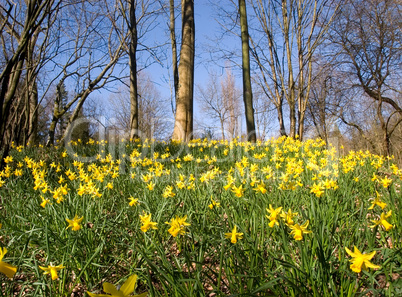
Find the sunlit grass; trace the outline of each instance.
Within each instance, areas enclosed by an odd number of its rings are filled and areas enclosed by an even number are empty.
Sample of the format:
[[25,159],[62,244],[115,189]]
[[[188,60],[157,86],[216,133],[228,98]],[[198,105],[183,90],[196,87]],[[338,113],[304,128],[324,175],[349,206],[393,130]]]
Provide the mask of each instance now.
[[[101,294],[105,282],[122,285],[131,275],[138,275],[136,294],[147,292],[151,296],[204,296],[240,294],[248,296],[351,296],[365,294],[396,296],[402,292],[401,265],[401,236],[402,218],[400,189],[402,172],[391,159],[364,152],[350,152],[346,154],[331,147],[327,150],[322,140],[309,140],[302,142],[287,137],[256,144],[238,142],[197,140],[189,144],[152,142],[122,142],[112,145],[105,142],[71,143],[65,148],[14,148],[0,176],[1,216],[1,246],[9,250],[2,261],[19,268],[12,279],[2,274],[2,296],[72,296],[84,296],[86,291]],[[58,267],[57,273],[44,274],[49,267]]]

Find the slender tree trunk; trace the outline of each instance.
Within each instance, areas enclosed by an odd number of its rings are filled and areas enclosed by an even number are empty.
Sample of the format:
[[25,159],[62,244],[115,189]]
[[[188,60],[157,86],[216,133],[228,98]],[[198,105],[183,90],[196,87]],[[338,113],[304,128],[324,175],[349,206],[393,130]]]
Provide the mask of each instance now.
[[278,118],[280,131],[280,135],[283,136],[287,136],[286,129],[284,124],[283,109],[283,104],[279,104],[277,107]]
[[57,123],[59,119],[54,115],[53,114],[52,120],[50,124],[48,134],[48,138],[46,144],[46,146],[50,147],[50,146],[54,145],[55,135],[55,131]]
[[222,140],[225,140],[225,137],[224,128],[225,130],[224,125],[224,120],[221,116],[220,118],[221,130]]
[[[287,0],[282,0],[282,8],[283,26],[283,30],[284,40],[286,52],[287,61],[288,79],[287,92],[285,92],[289,107],[290,110],[289,113],[290,129],[289,136],[293,138],[296,136],[296,119],[295,86],[293,72],[292,55],[290,35],[290,21],[292,18],[293,7],[288,7]],[[293,2],[291,2],[291,6],[293,6]],[[284,85],[283,88],[287,88]]]
[[71,136],[74,131],[75,121],[78,117],[83,115],[82,109],[86,99],[87,99],[91,92],[90,90],[86,90],[83,94],[80,99],[77,103],[77,105],[68,120],[66,127],[60,140],[60,142],[71,140]]
[[28,143],[32,146],[34,146],[38,144],[38,134],[37,136],[38,130],[38,95],[37,84],[38,83],[34,82],[31,88],[30,92],[28,96],[29,117],[28,126]]
[[302,37],[303,33],[302,26],[303,26],[302,22],[303,16],[302,2],[300,1],[298,2],[297,17],[296,31],[297,45],[299,74],[299,78],[297,100],[297,133],[301,141],[302,140],[304,127],[305,101],[305,80],[304,57]]
[[175,19],[174,4],[174,0],[170,0],[170,24],[169,28],[170,30],[170,34],[172,53],[172,65],[173,69],[174,87],[174,98],[176,98],[178,91],[179,75],[178,77],[177,47],[175,31]]
[[[307,104],[309,99],[312,82],[312,66],[313,58],[312,58],[315,47],[313,39],[314,37],[314,30],[317,24],[318,12],[320,8],[316,7],[320,4],[315,0],[312,4],[313,8],[310,32],[305,42],[303,44],[303,21],[305,18],[305,9],[303,6],[304,2],[299,0],[297,8],[297,27],[296,31],[297,37],[298,57],[299,63],[299,77],[298,112],[298,134],[301,140],[303,139],[305,114],[307,108]],[[320,38],[319,35],[316,40]]]
[[129,49],[129,56],[130,78],[130,139],[132,140],[139,137],[139,126],[138,103],[138,95],[137,72],[137,68],[136,55],[138,38],[137,33],[137,26],[136,15],[135,0],[130,0],[129,4],[130,8],[129,15],[130,13],[130,22],[129,26],[130,34],[131,39]]
[[62,98],[61,92],[61,88],[63,84],[63,80],[61,81],[60,81],[56,87],[56,97],[54,101],[53,110],[52,120],[50,124],[48,134],[48,138],[46,144],[47,147],[54,145],[55,137],[55,132],[57,124],[61,116],[60,112],[61,96]]
[[36,63],[34,54],[35,48],[36,43],[40,32],[40,28],[38,28],[33,35],[28,44],[26,62],[27,67],[26,74],[26,81],[27,85],[26,89],[27,111],[26,121],[27,129],[25,130],[26,134],[24,137],[24,146],[27,142],[31,145],[37,145],[38,140],[37,135],[38,116],[37,112],[38,104],[38,92],[36,78],[37,80],[37,71],[35,65]]
[[192,138],[193,124],[193,100],[194,78],[194,63],[195,41],[194,5],[193,0],[182,0],[182,42],[180,54],[180,60],[178,70],[179,82],[178,87],[178,91],[176,99],[176,111],[175,124],[172,136],[174,140],[188,141]]
[[296,134],[296,111],[295,104],[291,104],[293,105],[289,105],[289,109],[290,109],[289,113],[290,127],[290,137],[295,138]]
[[237,122],[237,116],[235,112],[236,103],[235,100],[234,96],[231,96],[230,100],[229,111],[229,132],[231,136],[231,140],[235,138]]
[[239,0],[240,25],[241,27],[242,53],[242,62],[243,84],[243,98],[245,107],[245,111],[247,130],[247,140],[252,142],[256,142],[256,136],[254,115],[253,100],[252,95],[251,80],[250,67],[249,44],[249,39],[247,18],[246,5],[245,0]]
[[379,119],[380,123],[381,131],[383,135],[383,141],[381,146],[382,154],[387,156],[390,155],[390,141],[387,129],[387,125],[384,119],[382,112],[382,99],[380,91],[378,91],[379,96],[378,100],[377,111],[377,115]]

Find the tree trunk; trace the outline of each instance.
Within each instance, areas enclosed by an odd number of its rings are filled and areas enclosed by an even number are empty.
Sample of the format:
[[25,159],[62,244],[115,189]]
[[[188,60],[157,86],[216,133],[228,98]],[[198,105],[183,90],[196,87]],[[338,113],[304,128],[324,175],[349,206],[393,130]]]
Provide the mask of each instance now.
[[251,82],[250,65],[249,46],[249,39],[247,18],[246,5],[245,0],[239,0],[239,5],[240,23],[241,29],[242,51],[242,63],[243,85],[243,98],[245,107],[245,111],[247,130],[247,140],[252,142],[256,142],[256,136],[254,114],[252,93]]
[[130,78],[130,139],[133,140],[139,137],[139,130],[138,99],[137,69],[136,56],[138,38],[137,33],[137,24],[135,12],[135,0],[130,0],[130,22],[129,26],[130,34],[131,39],[129,49],[129,56]]
[[[290,2],[291,7],[288,7],[288,4],[286,0],[282,0],[282,7],[283,27],[284,43],[286,51],[288,78],[287,87],[288,91],[285,93],[289,108],[289,115],[290,127],[289,136],[293,138],[296,136],[296,117],[295,88],[295,84],[293,74],[292,51],[292,44],[291,35],[290,24],[292,17],[293,7],[293,2]],[[283,88],[287,88],[284,85]]]
[[193,100],[194,78],[194,61],[195,39],[194,7],[194,0],[182,0],[182,42],[180,54],[180,60],[178,70],[179,81],[178,88],[178,92],[176,100],[176,111],[175,124],[172,137],[175,140],[188,141],[192,138],[193,124]]
[[170,31],[170,35],[172,51],[172,65],[173,69],[174,87],[174,98],[176,98],[178,91],[178,80],[179,80],[177,63],[177,47],[175,31],[175,21],[174,4],[174,0],[170,0],[170,25],[169,27]]
[[48,138],[46,144],[47,147],[53,146],[54,145],[55,135],[55,131],[58,120],[58,118],[53,115],[52,120],[52,122],[50,124],[48,134]]
[[61,116],[60,114],[61,94],[61,89],[63,82],[63,80],[58,83],[58,84],[56,88],[56,97],[54,101],[53,112],[52,120],[50,124],[48,134],[48,138],[46,144],[47,147],[54,145],[55,137],[55,132],[57,124]]
[[221,116],[220,119],[221,130],[222,140],[225,140],[225,135],[224,130],[225,132],[224,124],[224,120]]
[[382,112],[382,97],[380,91],[378,91],[379,96],[378,100],[377,111],[377,115],[380,122],[381,131],[383,135],[383,141],[381,146],[382,154],[388,156],[390,155],[390,140],[387,129],[387,125],[384,119]]
[[296,111],[295,104],[289,104],[289,112],[290,128],[290,132],[289,136],[293,138],[297,137],[296,136]]
[[28,95],[29,99],[29,111],[28,132],[28,142],[30,146],[36,146],[38,143],[38,95],[37,84],[38,83],[34,82]]
[[38,109],[38,101],[37,76],[37,72],[34,51],[40,31],[39,27],[32,36],[28,44],[26,62],[27,66],[26,81],[27,85],[26,89],[27,111],[26,123],[27,127],[26,131],[26,135],[23,136],[28,138],[24,141],[24,145],[28,142],[30,146],[34,146],[38,144],[37,130],[38,120],[37,107]]
[[25,57],[25,53],[23,53],[19,61],[11,67],[10,73],[6,73],[3,81],[2,82],[2,88],[0,88],[0,144],[0,150],[2,152],[0,167],[1,170],[4,166],[4,158],[8,155],[10,148],[12,142],[14,137],[14,127],[11,125],[9,125],[13,119],[13,116],[10,111],[12,103],[16,101],[14,95],[15,95],[19,79],[21,75]]
[[280,104],[276,106],[278,114],[278,118],[280,131],[280,135],[283,136],[287,136],[286,129],[284,124],[283,111],[283,105],[281,100],[281,104]]

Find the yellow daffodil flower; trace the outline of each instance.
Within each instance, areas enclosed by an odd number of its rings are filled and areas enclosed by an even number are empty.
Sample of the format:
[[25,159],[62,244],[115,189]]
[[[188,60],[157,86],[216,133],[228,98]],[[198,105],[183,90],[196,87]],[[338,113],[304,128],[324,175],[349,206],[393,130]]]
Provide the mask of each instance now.
[[46,199],[42,196],[40,196],[42,200],[41,204],[39,205],[43,208],[45,208],[47,203],[51,204],[49,199]]
[[140,219],[143,224],[143,226],[141,226],[141,231],[146,232],[150,229],[157,229],[156,225],[158,224],[156,222],[151,222],[151,214],[146,214],[144,211],[143,215],[140,215]]
[[348,260],[353,264],[349,265],[353,272],[360,273],[362,269],[365,270],[368,268],[372,268],[375,269],[380,268],[380,266],[372,264],[370,261],[374,256],[376,252],[374,251],[368,254],[362,254],[358,249],[355,245],[354,248],[354,252],[350,251],[346,246],[345,248],[346,252],[354,259]]
[[384,188],[388,188],[392,183],[393,180],[388,178],[386,175],[384,178],[380,180],[380,181]]
[[372,176],[371,181],[375,181],[378,180],[378,176],[374,173],[373,174],[373,178]]
[[151,181],[151,183],[150,181],[147,185],[148,190],[153,191],[154,189],[155,184]]
[[18,268],[8,263],[2,261],[2,260],[4,256],[7,252],[7,250],[4,246],[3,250],[1,247],[0,250],[0,272],[6,275],[8,278],[12,278],[15,274]]
[[270,203],[269,206],[269,210],[267,207],[266,211],[270,213],[269,217],[267,214],[266,217],[270,220],[269,227],[273,228],[275,224],[278,225],[279,225],[278,218],[282,209],[282,207],[281,207],[274,209]]
[[312,232],[307,230],[307,228],[309,224],[309,220],[308,220],[302,225],[296,224],[292,225],[288,225],[288,227],[292,230],[290,234],[294,236],[295,241],[299,241],[303,239],[303,234],[305,234],[312,233]]
[[381,200],[380,195],[376,190],[376,197],[371,203],[372,205],[368,208],[369,210],[373,209],[375,205],[377,205],[383,209],[385,208],[387,204]]
[[13,157],[12,156],[8,156],[4,158],[4,161],[6,164],[14,162],[13,161]]
[[228,189],[232,187],[232,183],[228,183],[223,187],[227,192]]
[[319,184],[314,183],[312,187],[310,192],[315,194],[317,198],[318,197],[321,197],[324,193],[323,188],[320,182]]
[[146,174],[148,175],[142,175],[142,178],[145,183],[149,183],[147,182],[151,181],[152,177],[153,177],[151,173]]
[[225,233],[225,238],[229,239],[229,238],[231,239],[231,243],[236,244],[238,239],[242,239],[243,237],[243,233],[238,233],[237,231],[237,227],[236,224],[230,233]]
[[258,185],[254,188],[252,189],[257,192],[262,192],[260,193],[265,194],[267,191],[265,187],[264,183],[260,182],[262,183],[256,184]]
[[128,296],[135,297],[146,297],[148,293],[146,292],[139,295],[132,295],[133,292],[135,288],[135,286],[137,279],[137,275],[131,275],[121,287],[119,290],[113,284],[106,282],[103,285],[103,291],[108,294],[97,294],[91,293],[87,291],[88,295],[91,297],[130,297]]
[[162,195],[165,198],[174,197],[175,195],[175,193],[173,191],[173,187],[169,185],[164,189],[164,191]]
[[54,266],[51,264],[47,266],[49,267],[45,267],[39,266],[40,269],[44,270],[44,274],[50,274],[52,279],[52,280],[56,280],[58,277],[58,271],[66,267],[62,266],[63,265]]
[[67,229],[71,227],[73,231],[77,231],[81,229],[81,224],[80,224],[83,219],[83,217],[79,218],[78,217],[76,214],[75,216],[72,220],[68,219],[65,220],[70,224],[65,228]]
[[180,190],[185,188],[186,186],[184,182],[185,181],[180,180],[178,181],[176,181],[176,185],[179,190],[180,188]]
[[242,197],[244,192],[244,190],[241,184],[239,187],[237,187],[234,185],[233,184],[232,191],[234,194],[235,192],[235,196],[238,197]]
[[138,203],[138,198],[129,197],[130,203],[129,201],[129,206],[136,206],[139,202]]
[[212,197],[211,195],[211,199],[212,203],[207,206],[211,209],[213,209],[213,207],[219,208],[220,207],[220,203],[215,201]]
[[297,216],[298,214],[297,212],[293,213],[290,208],[287,213],[286,211],[285,213],[282,209],[282,214],[281,212],[280,217],[284,219],[285,220],[287,225],[292,225],[294,224],[293,217]]
[[173,237],[175,237],[180,234],[180,235],[184,235],[186,232],[185,233],[185,228],[186,226],[190,226],[190,224],[186,222],[187,216],[185,216],[181,218],[177,216],[173,220],[172,218],[170,222],[164,222],[167,224],[171,226],[168,231]]
[[59,177],[58,183],[61,184],[64,182],[65,182],[65,178],[61,175]]
[[383,214],[382,212],[379,220],[373,220],[371,221],[375,224],[369,227],[373,228],[377,226],[380,225],[382,225],[385,229],[387,231],[389,231],[393,226],[388,222],[385,220],[388,218],[392,215],[392,210],[390,210],[386,215],[383,211]]

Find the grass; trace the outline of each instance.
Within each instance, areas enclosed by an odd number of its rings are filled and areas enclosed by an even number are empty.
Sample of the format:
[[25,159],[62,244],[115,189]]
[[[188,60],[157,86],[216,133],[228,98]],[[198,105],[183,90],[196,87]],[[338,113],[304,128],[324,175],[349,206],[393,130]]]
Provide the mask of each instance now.
[[[1,173],[0,245],[9,251],[2,260],[19,268],[13,279],[1,276],[2,296],[88,296],[86,291],[101,294],[105,281],[120,286],[131,275],[138,275],[136,294],[148,292],[149,296],[395,296],[402,294],[401,261],[402,196],[400,190],[402,172],[391,159],[364,152],[338,152],[319,139],[302,142],[287,137],[256,144],[237,142],[196,140],[186,145],[173,142],[167,143],[147,141],[112,145],[105,142],[71,143],[66,147],[14,148],[5,169]],[[363,269],[358,273],[351,270],[351,257],[345,249],[353,250],[354,246],[364,253],[376,252],[370,262],[381,267],[376,269]],[[54,280],[40,268],[49,265],[64,265]],[[144,224],[140,217],[151,213],[151,221],[156,223],[157,229],[140,230]],[[295,239],[291,226],[302,225],[309,221],[300,241]],[[186,217],[187,226],[178,223],[181,232],[174,237],[172,219]],[[83,218],[77,231],[72,229],[66,219],[72,220],[76,215]],[[235,226],[241,235],[234,244],[229,235]],[[296,214],[291,222],[280,216],[290,210]],[[380,219],[382,212],[387,215],[388,231]],[[278,211],[277,220],[267,211],[270,206]],[[130,198],[139,199],[130,207]]]

